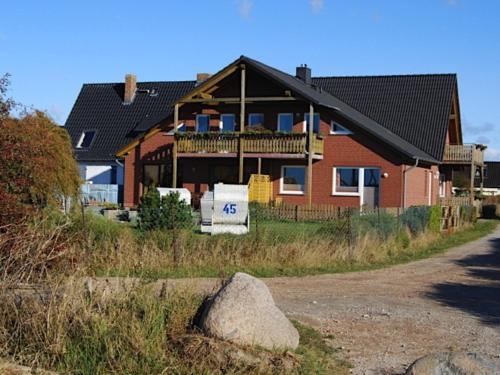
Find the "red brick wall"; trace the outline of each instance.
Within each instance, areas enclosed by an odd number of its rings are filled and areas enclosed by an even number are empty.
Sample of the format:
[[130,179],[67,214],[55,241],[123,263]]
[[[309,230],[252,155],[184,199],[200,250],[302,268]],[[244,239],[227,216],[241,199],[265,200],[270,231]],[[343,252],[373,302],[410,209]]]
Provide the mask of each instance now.
[[[380,168],[382,176],[387,173],[387,177],[380,180],[380,206],[385,207],[397,207],[403,205],[403,170],[408,167],[402,164],[400,158],[386,147],[365,136],[354,134],[349,136],[341,135],[329,135],[331,116],[322,112],[320,131],[324,136],[324,158],[313,162],[313,203],[343,206],[357,206],[361,203],[359,197],[336,196],[332,195],[334,167],[369,167]],[[125,157],[125,177],[124,202],[127,207],[139,204],[139,198],[142,193],[142,163],[171,163],[170,156],[173,137],[161,132],[145,140]],[[197,196],[201,195],[213,181],[213,170],[215,166],[223,164],[235,169],[237,174],[238,158],[203,158],[179,158],[179,181]],[[294,113],[295,122],[294,131],[303,131],[303,114],[308,111],[308,105],[296,103],[282,104],[277,112],[275,104],[256,104],[246,109],[248,113],[258,112],[265,114],[266,126],[275,131],[278,113]],[[307,196],[287,195],[279,193],[281,172],[281,165],[307,165],[307,159],[265,159],[262,163],[262,173],[272,174],[274,198],[280,198],[286,202],[301,204],[307,203]],[[407,205],[428,203],[428,169],[419,167],[408,173],[407,180]],[[201,110],[186,106],[181,113],[181,121],[186,123],[193,131],[196,113],[211,112],[215,116],[211,121],[212,130],[216,130],[219,122],[217,109]],[[245,158],[245,169],[246,175],[257,172],[257,159]],[[219,112],[224,113],[235,113],[237,124],[239,121],[238,107],[226,106]],[[436,203],[439,180],[432,178],[432,202]],[[432,167],[433,174],[437,174],[437,167]]]

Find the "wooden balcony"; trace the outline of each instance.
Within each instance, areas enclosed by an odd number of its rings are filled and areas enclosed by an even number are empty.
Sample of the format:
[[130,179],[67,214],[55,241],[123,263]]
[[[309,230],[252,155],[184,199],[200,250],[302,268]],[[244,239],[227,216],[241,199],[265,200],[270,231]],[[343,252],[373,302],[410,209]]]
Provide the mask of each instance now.
[[[304,158],[307,154],[307,134],[298,133],[294,134],[269,134],[265,133],[261,134],[235,133],[181,133],[176,135],[177,151],[179,157],[198,157],[202,156],[217,157],[233,157],[237,156],[240,146],[245,157],[294,158]],[[324,146],[322,137],[315,135],[312,142],[313,156],[316,159],[322,159]]]
[[466,144],[462,145],[446,145],[444,155],[443,162],[446,164],[467,164],[484,165],[484,154],[485,146],[481,145],[473,144]]

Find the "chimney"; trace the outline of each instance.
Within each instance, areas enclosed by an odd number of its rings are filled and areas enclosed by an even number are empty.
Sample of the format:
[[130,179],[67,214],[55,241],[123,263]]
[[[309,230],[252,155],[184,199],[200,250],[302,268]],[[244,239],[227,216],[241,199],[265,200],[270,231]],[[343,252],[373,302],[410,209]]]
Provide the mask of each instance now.
[[309,85],[311,84],[311,69],[306,65],[308,64],[301,64],[300,66],[296,67],[296,77],[301,80],[305,83]]
[[208,79],[209,77],[210,79],[211,74],[207,73],[197,73],[196,78],[196,86],[200,85],[202,83]]
[[125,83],[124,98],[123,103],[126,104],[130,104],[133,102],[135,95],[137,87],[136,82],[136,75],[132,74],[126,74],[125,77]]

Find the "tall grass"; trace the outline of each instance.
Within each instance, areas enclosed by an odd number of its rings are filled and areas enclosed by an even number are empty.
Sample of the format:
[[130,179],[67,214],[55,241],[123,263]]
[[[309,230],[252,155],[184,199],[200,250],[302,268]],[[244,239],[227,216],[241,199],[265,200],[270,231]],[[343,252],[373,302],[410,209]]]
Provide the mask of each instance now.
[[[355,242],[349,242],[345,236],[340,236],[335,223],[298,223],[272,222],[261,224],[259,230],[243,236],[221,235],[213,236],[198,234],[191,230],[141,232],[131,227],[112,223],[112,236],[103,235],[107,222],[93,218],[98,234],[93,236],[88,264],[89,272],[99,276],[137,276],[147,278],[183,277],[196,276],[206,277],[227,276],[236,271],[248,272],[257,276],[298,275],[331,272],[339,272],[357,269],[369,268],[384,264],[391,264],[399,259],[411,259],[441,238],[440,234],[430,230],[414,234],[405,229],[392,233],[388,230],[383,230],[366,220],[360,220]],[[393,223],[388,219],[382,218],[383,227],[389,228]],[[173,253],[173,246],[178,247],[177,258]],[[89,234],[95,232],[91,224],[89,228]]]

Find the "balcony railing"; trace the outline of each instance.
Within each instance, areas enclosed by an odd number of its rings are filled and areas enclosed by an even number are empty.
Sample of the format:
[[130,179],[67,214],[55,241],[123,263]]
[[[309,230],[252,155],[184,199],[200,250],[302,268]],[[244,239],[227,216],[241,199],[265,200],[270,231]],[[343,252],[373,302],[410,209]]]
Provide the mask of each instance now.
[[485,147],[480,145],[472,144],[465,144],[463,145],[445,145],[445,151],[443,161],[448,164],[470,164],[472,163],[480,165],[484,164],[484,151]]
[[[296,134],[242,134],[234,133],[228,134],[214,133],[196,133],[190,134],[182,133],[176,135],[177,151],[180,154],[205,153],[218,153],[225,154],[238,152],[241,143],[241,147],[244,154],[301,154],[305,155],[307,152],[307,134],[298,133]],[[323,155],[323,139],[315,135],[312,144],[313,154],[319,155]]]

